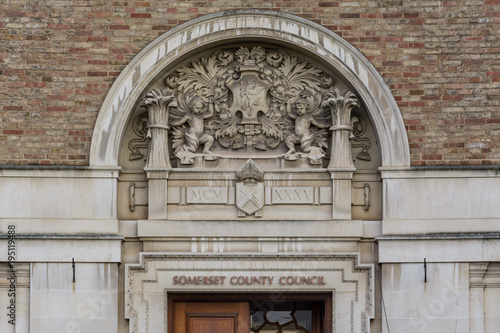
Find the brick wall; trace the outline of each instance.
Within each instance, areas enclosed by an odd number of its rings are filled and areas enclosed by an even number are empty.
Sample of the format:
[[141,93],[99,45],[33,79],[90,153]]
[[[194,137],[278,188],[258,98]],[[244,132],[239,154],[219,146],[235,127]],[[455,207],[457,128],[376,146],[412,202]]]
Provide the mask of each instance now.
[[0,165],[87,165],[92,131],[100,106],[115,78],[136,54],[150,42],[176,25],[197,17],[222,10],[241,8],[255,8],[286,12],[309,19],[330,29],[349,41],[371,61],[390,87],[403,115],[410,141],[412,165],[499,165],[500,159],[500,0],[412,1],[401,0],[313,1],[135,1],[3,0],[0,7]]

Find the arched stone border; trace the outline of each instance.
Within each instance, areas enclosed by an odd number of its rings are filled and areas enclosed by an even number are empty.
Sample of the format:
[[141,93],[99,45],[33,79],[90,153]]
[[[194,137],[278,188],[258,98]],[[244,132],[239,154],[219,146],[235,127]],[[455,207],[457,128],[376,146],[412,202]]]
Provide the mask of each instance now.
[[165,66],[191,51],[224,41],[233,42],[243,38],[278,43],[295,47],[317,55],[332,66],[351,83],[366,105],[380,143],[382,158],[382,167],[410,167],[410,157],[408,141],[401,113],[389,89],[378,72],[361,53],[339,36],[315,23],[289,14],[258,10],[237,10],[208,15],[185,23],[166,33],[151,43],[137,55],[121,73],[110,90],[101,108],[93,134],[90,155],[90,167],[105,167],[118,166],[118,156],[126,125],[135,103],[147,85]]

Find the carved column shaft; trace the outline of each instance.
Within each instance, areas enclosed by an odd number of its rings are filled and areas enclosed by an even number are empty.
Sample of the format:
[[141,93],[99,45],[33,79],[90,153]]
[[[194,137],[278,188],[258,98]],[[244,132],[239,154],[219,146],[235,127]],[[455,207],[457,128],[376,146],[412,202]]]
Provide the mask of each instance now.
[[332,142],[331,157],[330,162],[328,168],[331,169],[354,168],[349,138],[350,132],[350,128],[345,128],[341,129],[334,129],[332,135]]
[[351,211],[351,200],[352,202],[351,193],[351,184],[354,170],[354,168],[350,169],[346,169],[341,171],[331,171],[332,185],[332,214],[335,219],[345,220],[349,220],[352,218]]
[[166,129],[158,128],[151,128],[151,138],[150,151],[147,158],[146,167],[163,167],[167,169],[171,169],[171,166],[169,158],[168,139],[168,132]]

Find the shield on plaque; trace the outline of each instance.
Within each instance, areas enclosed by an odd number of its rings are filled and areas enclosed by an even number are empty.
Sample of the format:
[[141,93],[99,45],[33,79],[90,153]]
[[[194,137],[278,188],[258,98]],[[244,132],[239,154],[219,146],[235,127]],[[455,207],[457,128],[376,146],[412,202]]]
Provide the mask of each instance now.
[[[232,113],[235,114],[241,111],[243,118],[240,124],[259,124],[258,116],[265,114],[269,111],[269,107],[267,104],[267,93],[271,85],[271,83],[260,79],[252,66],[242,66],[240,79],[227,85],[232,92],[234,100],[230,108]],[[245,67],[251,67],[249,69]]]
[[264,202],[264,185],[261,183],[236,183],[236,204],[237,208],[249,215],[254,213],[263,208]]

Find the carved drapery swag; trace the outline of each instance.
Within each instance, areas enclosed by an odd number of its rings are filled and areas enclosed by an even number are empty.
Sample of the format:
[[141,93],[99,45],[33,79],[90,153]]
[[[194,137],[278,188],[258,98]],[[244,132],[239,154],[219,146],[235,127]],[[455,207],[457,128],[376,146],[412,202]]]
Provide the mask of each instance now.
[[330,90],[334,83],[333,78],[305,61],[289,55],[284,51],[257,46],[221,49],[186,66],[177,69],[165,79],[166,89],[161,91],[154,89],[146,95],[141,104],[148,109],[151,138],[147,167],[170,166],[168,151],[168,129],[172,128],[172,147],[181,164],[192,164],[197,153],[206,160],[214,160],[236,150],[251,155],[259,152],[289,160],[296,160],[302,156],[307,157],[311,164],[321,164],[328,148],[328,129],[334,131],[330,157],[330,166],[352,166],[349,138],[352,134],[350,117],[352,108],[359,106],[354,94],[350,90],[341,95],[337,89]]

